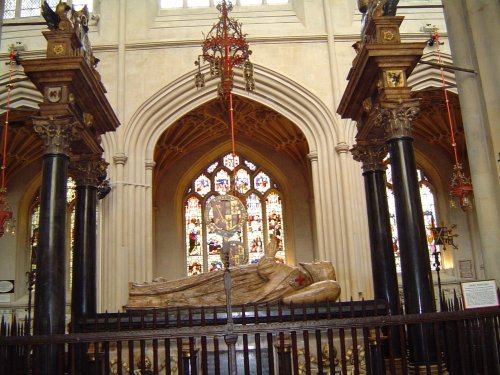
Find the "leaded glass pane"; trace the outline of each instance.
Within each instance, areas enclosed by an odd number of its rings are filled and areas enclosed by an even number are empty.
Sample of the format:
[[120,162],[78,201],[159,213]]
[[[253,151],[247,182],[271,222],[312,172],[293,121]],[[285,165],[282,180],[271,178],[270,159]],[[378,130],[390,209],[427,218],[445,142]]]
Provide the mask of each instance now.
[[73,274],[73,267],[74,251],[75,245],[74,241],[75,237],[75,223],[76,213],[75,208],[76,210],[76,205],[73,205],[70,215],[70,232],[69,236],[70,238],[71,250],[69,256],[69,290],[73,289],[72,288]]
[[249,173],[245,170],[244,169],[240,169],[236,172],[235,181],[235,185],[236,189],[239,193],[244,194],[250,190],[250,177]]
[[280,196],[276,192],[271,192],[266,198],[266,214],[268,222],[268,235],[270,239],[274,235],[279,241],[279,246],[278,250],[276,254],[276,259],[280,262],[284,263],[285,261],[284,229],[283,225],[282,214],[282,205]]
[[[208,258],[208,270],[211,272],[216,270],[223,269],[223,264],[220,257],[223,241],[223,237],[220,235],[214,232],[209,228],[207,228],[207,236]],[[206,210],[210,202],[216,195],[211,195],[207,200],[205,204],[205,208]]]
[[39,226],[40,210],[40,206],[38,202],[33,208],[31,214],[30,221],[30,231],[31,235],[30,240],[31,245],[30,248],[30,272],[36,272],[36,260],[39,242]]
[[228,173],[224,170],[220,170],[216,173],[215,178],[215,189],[218,193],[223,195],[227,193],[230,189],[230,178]]
[[203,197],[211,190],[211,183],[210,179],[206,176],[202,174],[201,176],[200,176],[196,179],[194,184],[196,193]]
[[161,8],[182,8],[183,6],[183,0],[161,0]]
[[256,262],[261,258],[264,253],[263,242],[264,235],[262,221],[262,205],[261,200],[257,194],[253,193],[248,196],[246,202],[248,218],[247,229],[247,244],[249,251],[249,260],[252,264]]
[[70,177],[67,182],[67,202],[68,204],[72,202],[76,197],[76,184],[74,179]]
[[185,217],[187,262],[187,272],[189,276],[204,272],[203,271],[202,235],[202,207],[200,202],[196,197],[192,197],[187,200],[185,207]]
[[247,167],[252,171],[255,171],[256,169],[256,168],[255,164],[252,163],[247,160],[244,161],[244,162]]
[[259,192],[263,194],[264,193],[271,187],[269,175],[268,177],[264,172],[259,172],[255,178],[254,179],[254,186]]
[[187,0],[187,6],[190,7],[208,7],[210,4],[209,0]]
[[218,165],[220,163],[218,162],[219,161],[215,162],[208,167],[207,169],[207,173],[212,173]]
[[[255,263],[263,256],[270,236],[275,235],[280,239],[281,243],[275,258],[281,262],[285,262],[285,256],[281,198],[277,186],[265,172],[248,160],[243,160],[239,154],[234,159],[232,153],[222,155],[205,167],[203,171],[195,178],[187,189],[184,219],[187,260],[187,274],[192,275],[204,272],[223,269],[223,261],[220,257],[225,241],[235,241],[241,243],[239,261]],[[204,222],[207,206],[214,197],[232,192],[232,182],[236,183],[234,191],[246,205],[248,217],[246,224],[230,238],[226,238],[212,231]],[[206,197],[202,206],[199,196]],[[267,200],[260,194],[268,192]],[[257,189],[252,193],[251,188]],[[193,196],[191,191],[198,195]]]
[[16,2],[16,0],[5,0],[4,6],[4,10],[3,19],[10,19],[15,18]]
[[72,0],[72,5],[76,11],[80,10],[86,5],[89,12],[92,12],[93,10],[93,0]]
[[252,5],[260,5],[262,4],[262,0],[240,0],[240,4],[243,6]]
[[223,159],[223,163],[225,167],[232,171],[235,168],[240,164],[238,155],[227,154]]
[[39,16],[41,13],[41,4],[40,0],[23,0],[21,3],[21,9],[20,16],[23,17],[28,17]]
[[[417,175],[419,179],[419,189],[425,227],[427,231],[427,238],[430,263],[433,264],[433,254],[436,250],[436,246],[430,228],[433,227],[436,219],[436,213],[435,196],[429,185],[428,179],[421,168],[417,169]],[[395,258],[397,272],[401,272],[400,252],[399,248],[396,211],[395,206],[395,200],[392,188],[392,176],[390,163],[387,165],[386,177],[388,185],[386,189],[387,194],[393,243],[393,247]]]

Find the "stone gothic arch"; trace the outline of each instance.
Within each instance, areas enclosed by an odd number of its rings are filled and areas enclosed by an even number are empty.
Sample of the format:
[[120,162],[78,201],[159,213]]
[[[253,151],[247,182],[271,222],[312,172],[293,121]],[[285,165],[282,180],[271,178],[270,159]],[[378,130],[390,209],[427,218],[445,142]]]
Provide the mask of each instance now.
[[[204,89],[196,91],[193,86],[193,71],[174,81],[152,96],[139,108],[123,128],[123,145],[105,138],[103,144],[109,159],[113,159],[110,172],[114,181],[114,193],[102,209],[111,216],[105,222],[103,248],[108,249],[103,255],[103,268],[114,270],[102,280],[103,300],[111,308],[122,305],[126,299],[127,291],[122,286],[133,280],[150,280],[153,276],[153,218],[152,187],[154,163],[153,156],[155,146],[161,134],[173,123],[187,113],[217,96],[216,80],[209,81]],[[367,229],[355,229],[355,235],[351,233],[354,219],[345,217],[363,215],[365,206],[350,202],[344,194],[363,194],[361,179],[353,178],[350,173],[345,173],[350,158],[346,154],[349,148],[340,138],[345,125],[321,99],[289,78],[262,66],[255,65],[258,86],[255,92],[249,93],[238,88],[243,86],[239,77],[235,77],[235,95],[251,99],[272,109],[292,121],[304,134],[310,150],[308,157],[311,164],[313,185],[315,240],[314,257],[318,259],[331,260],[335,265],[346,296],[370,293],[369,276],[362,280],[349,276],[358,270],[352,251],[356,240],[367,250]],[[370,275],[370,266],[367,261],[362,267],[366,275]],[[118,289],[118,293],[106,292]],[[133,233],[144,233],[140,237]]]

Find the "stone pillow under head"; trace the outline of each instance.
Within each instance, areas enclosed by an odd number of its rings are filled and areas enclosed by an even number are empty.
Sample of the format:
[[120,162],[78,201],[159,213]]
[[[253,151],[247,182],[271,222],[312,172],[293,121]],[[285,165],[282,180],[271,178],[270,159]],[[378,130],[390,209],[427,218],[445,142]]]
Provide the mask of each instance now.
[[310,276],[313,282],[313,283],[326,280],[336,280],[335,270],[331,262],[327,261],[317,261],[310,263],[299,263],[302,268],[306,270],[306,271]]

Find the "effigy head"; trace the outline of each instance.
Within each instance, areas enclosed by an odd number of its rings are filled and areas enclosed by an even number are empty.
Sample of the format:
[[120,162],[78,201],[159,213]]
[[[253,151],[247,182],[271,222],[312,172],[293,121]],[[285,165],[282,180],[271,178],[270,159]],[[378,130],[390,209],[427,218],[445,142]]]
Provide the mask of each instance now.
[[335,270],[331,262],[327,261],[317,261],[310,263],[300,263],[300,265],[310,276],[313,282],[313,283],[328,280],[336,280]]

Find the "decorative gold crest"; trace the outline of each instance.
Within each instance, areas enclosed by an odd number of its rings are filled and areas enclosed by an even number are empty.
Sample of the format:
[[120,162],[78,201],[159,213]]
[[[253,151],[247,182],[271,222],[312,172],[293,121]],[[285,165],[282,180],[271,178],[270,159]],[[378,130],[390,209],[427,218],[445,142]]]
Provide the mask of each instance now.
[[62,87],[60,86],[56,86],[58,87],[48,87],[46,97],[47,95],[47,100],[52,103],[56,103],[61,101],[62,97]]
[[64,44],[55,44],[53,47],[53,51],[55,55],[61,55],[65,52],[65,48]]
[[386,83],[388,87],[404,87],[404,82],[405,84],[404,77],[404,72],[401,70],[389,70],[385,72],[386,78]]
[[393,40],[395,35],[394,34],[391,30],[385,30],[387,31],[383,31],[383,39],[387,41],[391,41]]

